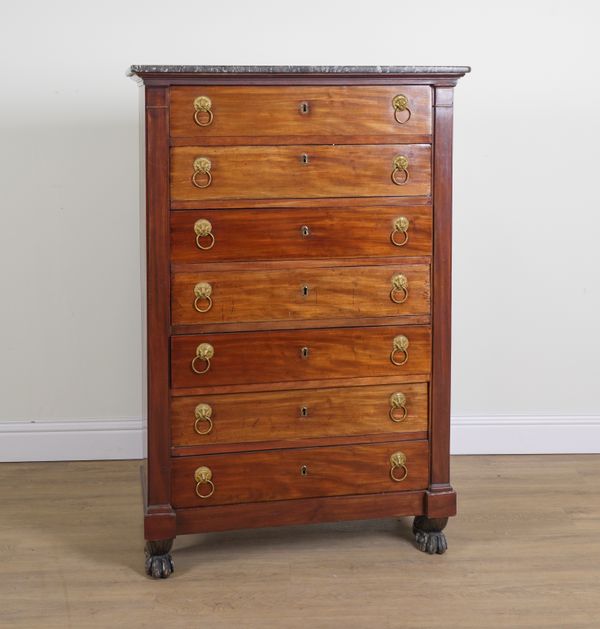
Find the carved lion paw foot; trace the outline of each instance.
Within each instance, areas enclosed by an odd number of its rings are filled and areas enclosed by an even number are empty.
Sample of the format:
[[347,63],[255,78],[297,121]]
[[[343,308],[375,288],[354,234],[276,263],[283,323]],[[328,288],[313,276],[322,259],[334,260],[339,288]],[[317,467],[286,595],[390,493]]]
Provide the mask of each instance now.
[[173,565],[173,560],[171,557],[171,553],[153,554],[151,549],[147,543],[146,548],[146,574],[156,579],[165,579],[175,571],[175,567]]
[[447,541],[443,532],[426,532],[419,530],[415,530],[415,536],[417,547],[422,551],[431,554],[443,554],[447,549]]

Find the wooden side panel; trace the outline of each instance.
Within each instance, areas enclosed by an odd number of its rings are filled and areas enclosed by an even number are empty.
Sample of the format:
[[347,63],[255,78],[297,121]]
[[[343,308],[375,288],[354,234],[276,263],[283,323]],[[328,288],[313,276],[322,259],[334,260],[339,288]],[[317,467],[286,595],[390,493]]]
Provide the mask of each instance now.
[[172,278],[172,321],[174,325],[188,324],[240,322],[292,321],[311,319],[406,316],[429,313],[429,265],[399,265],[392,266],[349,266],[333,268],[302,268],[281,270],[273,269],[226,271],[205,271],[194,273],[175,273]]
[[[306,198],[369,196],[429,196],[431,189],[431,147],[427,145],[315,145],[273,146],[207,146],[175,147],[171,149],[171,199],[186,200],[293,198],[300,196]],[[194,162],[199,156],[211,160],[210,185],[200,189],[193,184]],[[409,177],[404,185],[397,185],[392,181],[393,161],[398,154],[408,158]],[[210,179],[201,173],[196,181],[204,186]],[[398,175],[398,181],[404,181],[404,175]]]
[[[430,328],[423,326],[379,327],[328,329],[314,329],[266,332],[243,332],[172,337],[171,343],[172,387],[176,389],[219,385],[236,384],[291,382],[306,380],[322,380],[324,384],[330,379],[363,376],[393,376],[413,374],[428,375],[430,368]],[[198,346],[204,343],[210,344],[215,349],[208,371],[202,374],[195,374],[191,366]],[[404,335],[409,339],[408,359],[403,366],[392,364],[393,339],[399,335]],[[199,359],[195,364],[198,370],[206,368],[207,362]],[[405,358],[401,351],[394,354],[398,363]]]
[[[427,441],[406,441],[377,444],[295,449],[227,454],[219,454],[173,459],[173,497],[176,507],[191,507],[275,500],[415,490],[426,488],[429,481]],[[199,498],[196,493],[195,469],[204,465],[211,470],[214,493],[208,498]],[[399,451],[405,455],[407,476],[401,483],[391,479],[390,456]],[[209,494],[212,486],[205,482],[198,485],[198,492],[204,495]],[[397,468],[394,474],[401,479],[405,470]]]
[[[216,210],[179,211],[171,213],[171,254],[173,263],[196,263],[226,261],[293,259],[346,258],[366,256],[407,256],[430,255],[432,238],[432,215],[430,206],[388,207],[384,206],[356,207],[351,205],[334,208],[322,208],[259,210],[234,209],[226,211]],[[194,225],[200,218],[210,221],[215,243],[211,249],[203,250],[197,246]],[[406,244],[396,246],[391,242],[392,235],[399,244],[404,242],[403,234],[395,229],[395,220],[401,217],[408,219]],[[200,244],[207,247],[210,239],[200,239]]]
[[[244,137],[263,137],[269,141],[288,136],[354,136],[358,135],[385,136],[401,136],[405,134],[431,134],[431,88],[427,86],[301,86],[234,86],[203,86],[199,87],[175,87],[171,89],[171,135],[177,137],[194,137],[198,139],[235,137],[237,143],[244,143]],[[212,122],[200,127],[194,120],[194,101],[199,96],[207,96],[211,101]],[[393,98],[400,93],[407,97],[409,112],[397,112],[399,123],[394,117]],[[209,113],[198,113],[199,123],[209,123]]]
[[432,386],[431,391],[431,490],[444,492],[451,490],[449,483],[450,447],[451,326],[452,206],[452,145],[453,87],[436,88],[435,125],[435,148],[434,167],[435,177],[434,212],[433,302]]
[[169,314],[170,275],[169,270],[169,189],[168,184],[169,162],[168,135],[168,90],[163,88],[146,87],[146,236],[147,364],[148,459],[147,468],[147,501],[145,523],[145,537],[150,540],[172,537],[175,533],[175,516],[170,506],[171,484],[169,459],[170,447],[170,432],[168,420],[169,406]]
[[[293,439],[392,433],[406,433],[426,431],[428,426],[428,392],[426,383],[363,387],[332,388],[232,394],[173,398],[171,404],[172,446],[188,446],[214,444],[256,442],[283,439]],[[196,421],[195,410],[200,403],[211,407],[210,426],[206,420]],[[394,422],[389,415],[392,410],[390,398],[398,392],[405,396],[404,410],[397,408],[393,411]]]

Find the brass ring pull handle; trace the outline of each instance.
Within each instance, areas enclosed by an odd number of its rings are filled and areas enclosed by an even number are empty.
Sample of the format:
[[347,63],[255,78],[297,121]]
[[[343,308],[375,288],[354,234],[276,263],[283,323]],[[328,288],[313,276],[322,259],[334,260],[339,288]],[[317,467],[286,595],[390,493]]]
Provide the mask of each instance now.
[[[212,480],[212,471],[209,467],[201,466],[195,470],[194,477],[196,484],[195,491],[197,496],[202,499],[210,498],[214,494],[215,486]],[[208,493],[201,493],[202,485],[208,485]]]
[[393,183],[400,186],[404,185],[408,182],[409,178],[408,165],[408,160],[404,155],[399,155],[394,158],[393,163],[393,169],[391,177]]
[[[396,423],[400,423],[404,421],[407,416],[406,401],[406,397],[404,393],[400,392],[395,392],[390,397],[390,407],[389,416],[392,421]],[[397,412],[400,408],[402,410],[402,414],[398,417]]]
[[[192,182],[194,186],[201,189],[206,188],[212,183],[211,166],[211,161],[207,158],[203,157],[199,157],[194,160],[193,164],[194,172],[192,176]],[[199,182],[198,179],[199,175],[205,176],[204,180]]]
[[[201,127],[205,127],[210,125],[213,121],[213,113],[211,109],[212,105],[211,99],[206,96],[199,96],[193,101],[194,111],[194,120],[197,125]],[[208,117],[204,122],[200,118],[200,114],[206,113]]]
[[[408,360],[408,353],[409,341],[407,337],[403,335],[399,335],[394,338],[393,343],[393,347],[390,356],[391,361],[394,365],[401,366],[405,364]],[[401,360],[397,360],[397,355],[400,351],[403,356]]]
[[[393,230],[390,235],[391,242],[396,246],[401,247],[407,244],[408,240],[408,234],[409,222],[408,218],[402,216],[395,219],[393,227]],[[396,235],[401,233],[402,237]]]
[[406,276],[402,274],[397,274],[392,277],[391,281],[392,287],[390,293],[390,298],[394,303],[398,304],[402,304],[407,301],[408,295],[408,280]]
[[[210,433],[213,429],[212,414],[212,408],[209,404],[201,403],[196,406],[194,413],[195,415],[194,431],[199,435],[206,435]],[[207,422],[207,427],[203,430],[199,429],[202,422]]]
[[[397,94],[392,100],[394,111],[394,116],[396,121],[400,124],[406,124],[410,120],[412,113],[408,106],[408,98],[402,94]],[[404,119],[400,119],[397,115],[401,112],[407,112],[407,116],[404,117]]]
[[399,451],[391,455],[390,460],[390,476],[393,481],[398,482],[402,482],[407,478],[408,474],[408,470],[406,464],[406,456],[403,452]]
[[[203,374],[209,371],[211,364],[210,362],[212,357],[214,356],[214,350],[213,346],[207,343],[203,343],[198,345],[196,349],[196,353],[195,357],[191,360],[191,367],[194,372],[199,375]],[[199,361],[203,361],[205,364],[205,369],[198,369],[196,365]]]
[[[204,282],[200,282],[195,285],[194,290],[195,299],[194,302],[194,308],[200,313],[207,313],[212,307],[212,300],[211,296],[212,292],[212,287],[210,283]],[[205,303],[203,308],[203,301]]]
[[[215,242],[215,238],[212,232],[212,226],[210,222],[206,219],[200,219],[195,222],[194,227],[194,231],[196,235],[196,245],[199,249],[204,250],[210,250],[214,246]],[[204,245],[201,243],[201,239],[207,237],[211,239],[208,245]]]

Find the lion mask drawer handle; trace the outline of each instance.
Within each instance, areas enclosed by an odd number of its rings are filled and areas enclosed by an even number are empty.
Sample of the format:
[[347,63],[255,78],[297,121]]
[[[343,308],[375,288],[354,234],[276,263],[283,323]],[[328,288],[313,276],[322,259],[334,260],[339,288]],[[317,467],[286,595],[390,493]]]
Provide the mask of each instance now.
[[[391,242],[397,247],[401,247],[407,244],[408,240],[408,234],[409,222],[408,218],[402,216],[395,219],[393,227],[393,230],[390,235]],[[396,236],[401,233],[402,237]]]
[[408,470],[406,464],[406,456],[403,452],[399,451],[391,455],[390,460],[390,476],[394,482],[402,482],[407,478],[408,474]]
[[392,173],[391,178],[394,184],[401,186],[406,184],[409,180],[408,161],[408,157],[401,155],[397,155],[393,161],[393,169]]
[[[211,364],[211,360],[214,355],[214,350],[213,346],[207,343],[202,343],[196,347],[196,354],[191,363],[191,367],[194,372],[199,375],[203,374],[209,371]],[[205,363],[204,369],[199,369],[197,365],[200,361]]]
[[[213,430],[212,412],[212,408],[209,404],[201,403],[196,406],[194,413],[195,415],[194,431],[199,435],[207,435]],[[207,427],[202,431],[200,427],[203,422],[207,422]]]
[[397,304],[403,304],[407,300],[408,296],[408,280],[406,276],[402,274],[397,274],[392,277],[391,281],[392,287],[390,293],[390,297],[393,302]]
[[[390,356],[391,361],[394,365],[401,366],[407,362],[408,358],[408,353],[409,341],[407,337],[403,335],[397,335],[393,340],[393,347]],[[401,354],[402,358],[398,359],[398,354]]]
[[212,300],[211,296],[212,292],[212,287],[210,283],[206,282],[200,282],[195,285],[194,290],[195,299],[194,300],[194,308],[200,313],[207,313],[212,307]]
[[[400,423],[404,421],[407,416],[406,401],[406,397],[404,393],[400,392],[394,392],[390,397],[390,405],[389,416],[392,421],[396,423]],[[402,413],[399,417],[397,411],[401,409]]]
[[[215,237],[212,232],[212,224],[206,219],[198,219],[194,225],[194,231],[196,235],[196,245],[199,249],[204,250],[210,250],[214,246],[215,242]],[[204,245],[202,244],[201,239],[207,237],[210,239],[208,244]]]
[[[202,499],[210,498],[214,494],[215,486],[212,480],[212,471],[209,467],[201,466],[195,470],[194,477],[196,483],[195,492],[198,497]],[[207,493],[202,493],[203,485],[207,485],[208,491]]]
[[[212,165],[210,160],[205,157],[197,157],[193,163],[193,167],[194,171],[192,177],[192,182],[194,186],[201,189],[206,188],[212,183],[211,167]],[[204,177],[199,180],[200,176]]]
[[[213,121],[212,103],[209,97],[204,95],[196,97],[193,103],[194,109],[194,120],[197,125],[201,127],[209,126]],[[207,114],[207,118],[203,120],[200,118],[201,114]]]
[[[397,123],[402,124],[406,124],[410,120],[412,113],[408,105],[409,105],[408,98],[403,94],[397,94],[392,100],[394,111],[394,116]],[[403,116],[399,117],[402,112],[406,112]]]

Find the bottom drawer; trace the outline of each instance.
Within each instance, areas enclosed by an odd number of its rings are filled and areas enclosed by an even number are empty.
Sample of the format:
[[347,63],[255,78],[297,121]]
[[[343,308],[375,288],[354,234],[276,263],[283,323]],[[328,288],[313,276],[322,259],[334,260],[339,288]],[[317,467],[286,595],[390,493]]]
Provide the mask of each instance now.
[[424,489],[429,485],[428,442],[424,440],[391,442],[376,444],[322,447],[208,455],[172,459],[172,505],[177,508],[328,496],[390,492]]

